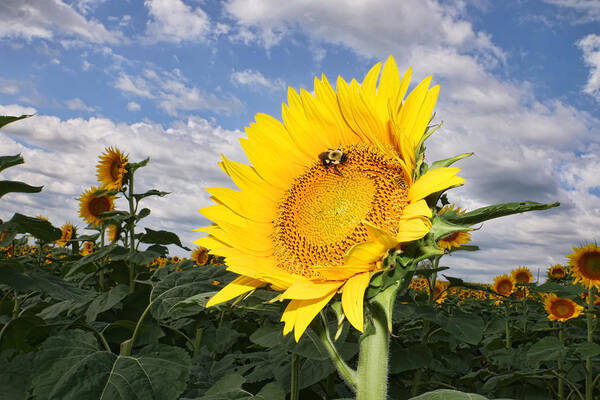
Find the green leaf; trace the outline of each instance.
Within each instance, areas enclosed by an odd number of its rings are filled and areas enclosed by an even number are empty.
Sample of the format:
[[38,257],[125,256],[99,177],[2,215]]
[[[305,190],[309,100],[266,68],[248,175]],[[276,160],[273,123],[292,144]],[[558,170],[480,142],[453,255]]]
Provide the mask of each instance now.
[[595,343],[585,342],[577,346],[577,351],[583,358],[590,357],[595,357],[599,355],[600,355],[600,345],[599,345]]
[[129,293],[129,286],[122,284],[112,288],[108,291],[100,294],[91,302],[85,314],[86,319],[88,323],[95,320],[98,314],[111,309],[121,302]]
[[151,211],[149,208],[144,208],[140,210],[140,211],[135,217],[136,222],[150,215]]
[[526,201],[522,202],[506,203],[484,207],[462,214],[450,211],[444,213],[444,217],[448,222],[456,224],[472,225],[496,218],[531,211],[548,209],[559,206],[559,202],[548,204],[544,204],[531,201]]
[[221,281],[232,274],[221,268],[196,268],[168,275],[154,286],[150,296],[150,300],[153,304],[150,310],[152,314],[158,321],[167,318],[179,318],[185,315],[192,315],[184,308],[180,307],[175,310],[174,306],[183,301],[200,293],[214,291],[213,279]]
[[417,344],[415,345],[410,345],[406,347],[393,347],[390,362],[390,369],[391,373],[396,374],[415,369],[425,368],[428,367],[433,360],[433,354],[427,345],[423,344]]
[[0,156],[0,171],[1,171],[7,168],[24,163],[24,161],[23,157],[19,154],[18,154],[14,156]]
[[254,400],[285,400],[286,396],[286,393],[283,387],[277,382],[272,382],[267,384],[255,395]]
[[133,173],[138,169],[146,166],[148,163],[150,159],[149,157],[138,163],[129,163],[127,167],[129,173]]
[[23,119],[33,116],[34,115],[22,115],[18,117],[12,116],[0,116],[0,128],[10,123]]
[[480,315],[458,311],[453,315],[447,317],[443,315],[438,315],[438,322],[443,330],[449,333],[457,339],[472,345],[476,345],[482,340],[485,325],[483,319],[479,316]]
[[239,374],[229,374],[218,380],[211,388],[207,390],[206,395],[219,395],[228,393],[232,391],[240,391],[242,384],[247,380]]
[[15,213],[11,219],[5,223],[0,225],[0,231],[14,231],[20,233],[28,233],[41,240],[48,242],[52,242],[61,238],[61,230],[55,227],[49,222],[38,218],[30,217],[17,213]]
[[36,193],[40,192],[43,188],[43,186],[32,186],[20,181],[8,181],[0,181],[0,198],[4,196],[5,194],[10,193],[16,192],[23,193]]
[[562,359],[566,354],[566,350],[557,337],[553,336],[546,336],[541,339],[531,346],[531,347],[527,353],[527,359],[529,364],[537,369],[542,361],[552,361]]
[[25,315],[11,320],[3,327],[0,339],[0,350],[4,350],[10,348],[20,350],[26,352],[34,350],[40,344],[44,341],[48,333],[48,329],[44,320],[38,317],[29,315]]
[[72,330],[50,337],[36,354],[34,366],[35,372],[33,383],[34,397],[39,400],[78,400],[82,399],[121,400],[139,399],[158,400],[176,400],[185,388],[191,366],[190,358],[183,349],[160,344],[146,346],[133,356],[121,356],[105,351],[101,351],[93,334],[76,330]]
[[9,400],[24,399],[28,398],[27,391],[31,378],[31,366],[34,354],[33,352],[17,355],[11,358],[12,351],[5,351],[0,354],[0,389],[0,400]]
[[137,201],[138,201],[146,197],[153,196],[157,196],[162,197],[166,195],[170,194],[170,192],[167,192],[159,191],[155,189],[151,189],[144,193],[139,194],[135,194],[133,195]]
[[129,250],[114,243],[104,247],[88,255],[83,257],[72,264],[69,271],[65,276],[67,278],[73,275],[83,267],[91,263],[98,262],[109,256],[115,259],[119,259],[128,254],[129,254]]
[[466,393],[448,389],[440,389],[430,392],[424,393],[416,397],[412,398],[408,400],[488,400],[487,398],[477,394],[470,393]]
[[58,300],[67,300],[80,299],[92,292],[81,289],[74,285],[44,271],[37,269],[29,273],[23,273],[17,270],[7,263],[0,263],[0,283],[7,285],[18,291],[39,291],[48,295]]
[[433,162],[429,168],[429,170],[432,170],[440,168],[447,167],[451,166],[455,162],[473,155],[474,153],[470,152],[472,153],[465,153],[449,158]]
[[432,222],[432,226],[430,231],[430,235],[432,235],[434,243],[441,239],[454,233],[458,232],[469,231],[473,230],[470,225],[464,224],[460,224],[452,223],[446,220],[443,215],[434,215]]
[[165,245],[174,244],[188,251],[192,250],[182,245],[180,239],[175,233],[163,230],[155,231],[149,228],[145,228],[146,231],[147,232],[141,235],[140,240],[142,243],[155,244]]

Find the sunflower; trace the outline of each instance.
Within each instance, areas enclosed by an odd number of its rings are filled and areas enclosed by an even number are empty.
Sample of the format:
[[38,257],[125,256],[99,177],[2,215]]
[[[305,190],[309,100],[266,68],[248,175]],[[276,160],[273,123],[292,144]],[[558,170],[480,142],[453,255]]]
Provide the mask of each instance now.
[[80,252],[81,255],[86,256],[94,252],[94,242],[88,241],[87,241],[83,243],[83,248]]
[[72,239],[74,231],[74,227],[71,223],[67,223],[62,226],[61,229],[61,238],[56,242],[60,247],[64,247],[67,245],[68,241]]
[[571,273],[575,279],[573,283],[580,283],[587,288],[589,288],[593,286],[600,290],[600,248],[595,244],[591,244],[578,248],[573,248],[574,252],[568,256]]
[[104,212],[110,211],[114,209],[114,196],[109,196],[105,195],[101,196],[97,196],[95,193],[101,189],[94,187],[92,187],[86,191],[79,197],[80,205],[79,216],[87,222],[96,226],[101,225],[102,220],[99,216]]
[[434,299],[436,303],[441,304],[446,300],[448,293],[446,289],[448,288],[448,282],[438,281],[435,282],[434,293]]
[[506,274],[503,275],[497,276],[494,279],[493,290],[498,293],[502,295],[507,296],[515,292],[516,287],[516,283],[515,278]]
[[107,147],[104,152],[99,157],[100,161],[96,168],[98,181],[101,183],[103,188],[107,190],[118,190],[116,191],[122,190],[124,178],[126,174],[128,161],[127,156],[122,153],[119,149],[111,147]]
[[284,335],[294,330],[296,341],[319,312],[340,291],[344,315],[357,330],[363,331],[363,298],[372,273],[388,250],[423,237],[430,231],[432,213],[425,200],[426,196],[460,184],[465,180],[455,175],[460,169],[447,167],[430,170],[419,178],[415,166],[422,161],[417,158],[437,100],[439,85],[429,88],[431,77],[426,78],[405,98],[411,74],[410,68],[401,78],[394,59],[390,56],[384,66],[378,63],[369,71],[361,84],[353,79],[349,84],[339,77],[334,91],[325,76],[315,79],[314,95],[305,90],[298,93],[290,88],[288,92],[288,104],[282,107],[282,123],[268,115],[258,114],[255,122],[246,128],[248,139],[241,139],[242,147],[253,166],[230,161],[224,157],[220,165],[240,190],[218,187],[206,188],[216,203],[199,211],[215,224],[198,230],[210,234],[194,242],[226,258],[228,269],[241,275],[208,301],[207,306],[218,304],[265,285],[281,291],[280,300],[290,300],[283,314]]
[[563,322],[569,319],[578,317],[583,311],[583,307],[579,305],[572,300],[567,298],[561,298],[554,294],[550,294],[545,300],[545,308],[548,314],[548,319],[553,320],[559,321]]
[[557,264],[550,267],[549,268],[547,272],[548,278],[553,279],[562,279],[566,277],[567,275],[567,269],[563,266],[559,264]]
[[[471,234],[467,231],[458,231],[460,232],[455,232],[441,239],[437,242],[437,245],[442,248],[449,251],[453,248],[457,248],[464,244],[468,243],[471,239]],[[458,214],[464,214],[466,210],[464,210],[459,207],[455,207],[454,203],[450,205],[446,205],[439,210],[438,214],[442,214],[448,211],[452,211]]]
[[197,266],[202,266],[207,264],[209,258],[208,249],[204,247],[200,246],[198,246],[191,254],[191,259],[194,260]]
[[533,280],[533,276],[531,272],[527,267],[523,266],[519,266],[518,268],[511,271],[511,275],[514,279],[516,282],[528,284],[529,283]]
[[111,243],[112,243],[116,242],[119,238],[120,230],[120,226],[118,225],[110,224],[106,230],[106,234],[107,240]]

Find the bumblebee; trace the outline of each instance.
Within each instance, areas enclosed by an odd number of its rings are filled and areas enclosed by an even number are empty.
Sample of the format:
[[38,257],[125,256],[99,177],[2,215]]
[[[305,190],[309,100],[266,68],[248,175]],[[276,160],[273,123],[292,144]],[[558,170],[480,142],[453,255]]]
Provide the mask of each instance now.
[[329,166],[333,166],[334,170],[338,175],[343,176],[340,172],[337,167],[339,165],[343,165],[347,161],[348,155],[339,149],[334,150],[330,148],[328,151],[320,153],[318,157],[325,168],[327,170]]

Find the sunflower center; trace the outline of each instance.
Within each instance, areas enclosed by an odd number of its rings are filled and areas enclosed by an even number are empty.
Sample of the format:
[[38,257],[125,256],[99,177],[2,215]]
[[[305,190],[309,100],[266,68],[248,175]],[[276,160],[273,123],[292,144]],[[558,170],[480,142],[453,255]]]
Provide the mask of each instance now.
[[121,164],[120,160],[115,160],[117,161],[113,161],[110,166],[110,173],[113,180],[116,181],[118,180],[120,176],[120,172]]
[[586,278],[594,280],[600,280],[600,252],[591,252],[583,255],[581,259],[581,266],[582,264],[581,272]]
[[104,212],[110,211],[111,207],[110,200],[105,196],[100,197],[96,197],[91,200],[89,204],[89,211],[94,217],[98,217]]
[[512,291],[513,287],[512,283],[510,281],[506,280],[501,282],[498,285],[498,292],[502,294],[507,295]]
[[529,283],[530,279],[528,274],[525,272],[520,272],[515,275],[515,280],[522,283]]
[[395,160],[374,147],[361,143],[339,149],[347,156],[345,162],[326,168],[315,154],[315,162],[298,177],[287,191],[279,205],[279,213],[275,221],[274,242],[274,255],[279,266],[289,272],[311,277],[319,275],[312,266],[330,266],[341,265],[346,251],[353,245],[367,240],[367,231],[362,221],[365,220],[393,235],[397,233],[402,211],[408,203],[407,198],[408,191],[407,180],[400,164]]
[[561,318],[567,317],[573,314],[574,310],[573,306],[569,303],[562,301],[558,301],[553,304],[552,310],[553,314]]

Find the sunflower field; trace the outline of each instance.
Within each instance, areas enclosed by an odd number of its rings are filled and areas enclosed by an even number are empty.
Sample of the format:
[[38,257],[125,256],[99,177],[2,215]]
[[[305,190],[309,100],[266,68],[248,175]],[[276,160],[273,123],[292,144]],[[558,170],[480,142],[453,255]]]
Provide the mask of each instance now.
[[[451,190],[464,182],[454,164],[472,153],[426,163],[424,142],[440,127],[433,120],[439,86],[430,87],[431,76],[408,92],[411,70],[401,75],[392,57],[370,69],[362,82],[338,80],[334,90],[325,76],[315,79],[314,93],[289,91],[281,120],[259,113],[240,142],[252,166],[225,159],[219,164],[238,189],[216,187],[206,188],[214,204],[199,210],[213,224],[200,228],[194,248],[186,247],[174,232],[138,226],[152,211],[143,205],[147,197],[170,195],[161,188],[137,188],[134,179],[151,160],[130,160],[126,150],[108,146],[97,158],[97,185],[79,194],[79,221],[54,221],[17,212],[0,222],[0,399],[71,400],[79,399],[230,400],[407,399],[420,400],[465,399],[600,400],[600,294],[600,248],[594,242],[576,245],[563,264],[549,266],[543,283],[525,266],[515,266],[511,274],[498,275],[492,282],[470,282],[454,277],[445,256],[457,251],[478,251],[471,242],[482,222],[510,215],[548,209],[560,205],[523,201],[466,210],[450,202]],[[17,181],[0,180],[0,198],[18,192],[34,196],[44,188]],[[0,156],[0,172],[26,162],[20,154]],[[32,116],[0,116],[0,127]]]

